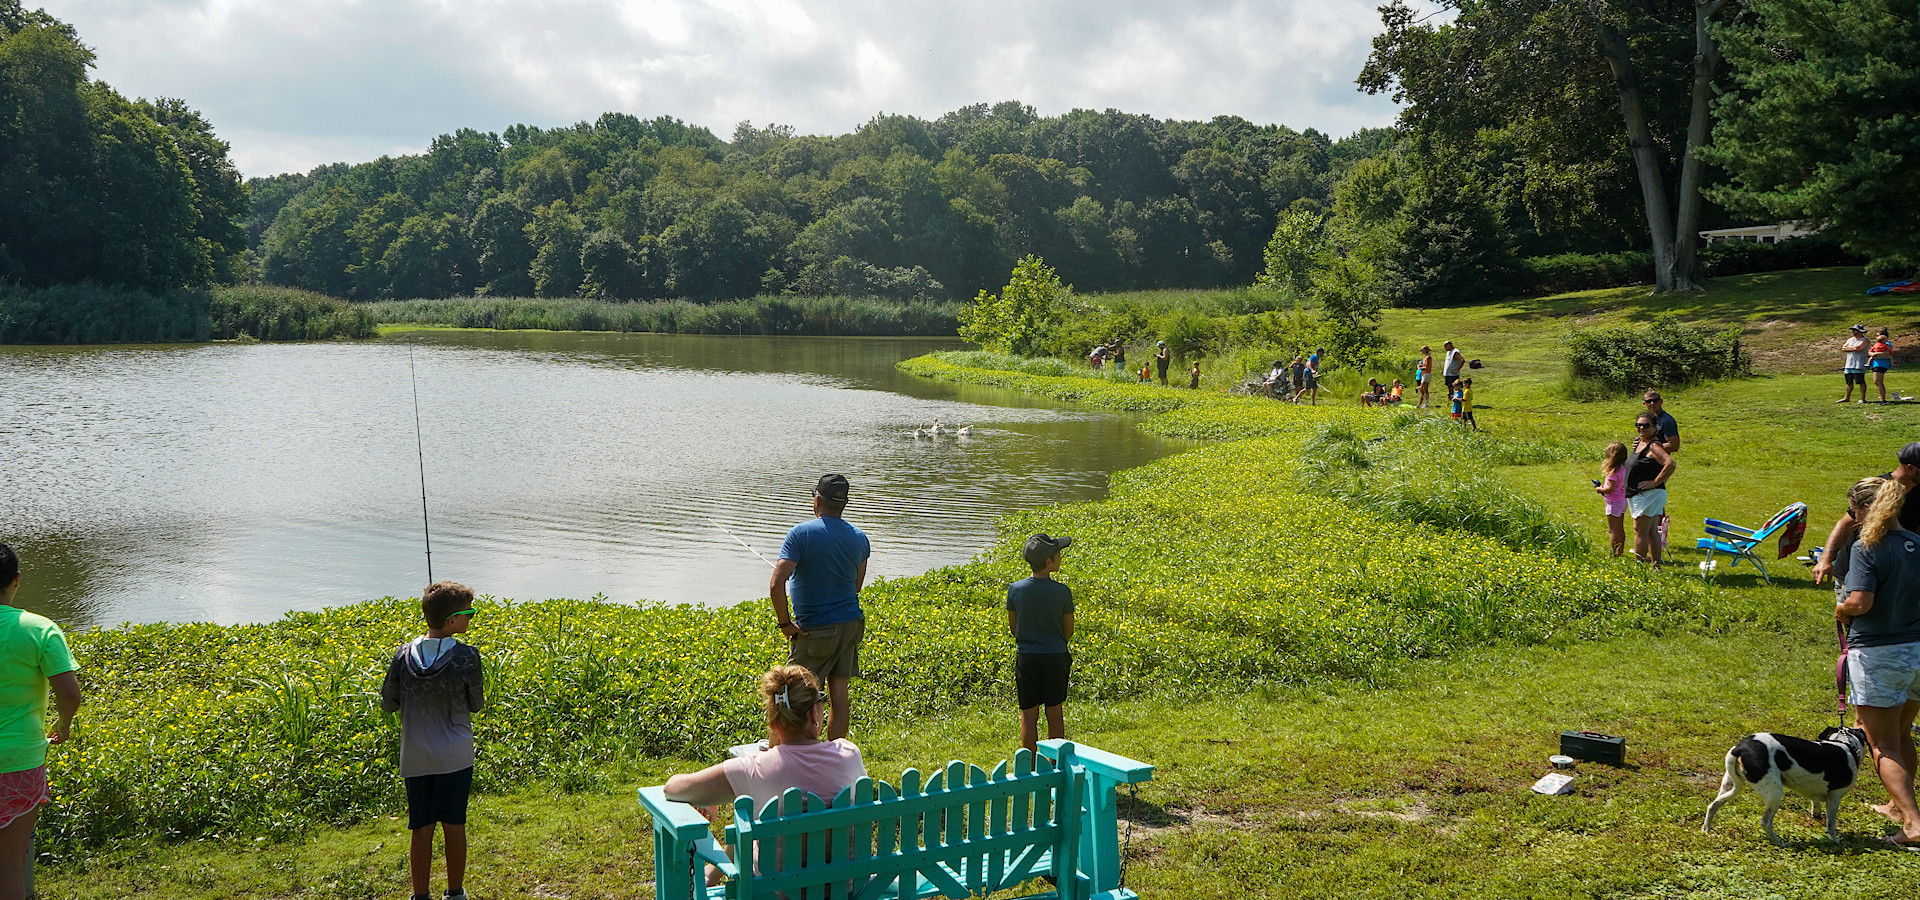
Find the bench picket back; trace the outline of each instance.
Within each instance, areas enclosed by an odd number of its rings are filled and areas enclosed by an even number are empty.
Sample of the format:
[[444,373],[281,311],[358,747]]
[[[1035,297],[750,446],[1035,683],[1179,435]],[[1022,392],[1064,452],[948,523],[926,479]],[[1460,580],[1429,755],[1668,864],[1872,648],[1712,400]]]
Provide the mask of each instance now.
[[[699,845],[709,836],[704,819],[684,805],[665,800],[658,788],[641,788],[640,798],[654,819],[657,900],[777,900],[887,900],[939,896],[954,898],[982,897],[1046,875],[1058,888],[1040,896],[1072,900],[1129,900],[1134,894],[1119,887],[1113,785],[1146,780],[1152,773],[1149,765],[1062,741],[1048,741],[1037,755],[1023,749],[990,772],[957,760],[925,780],[915,768],[902,774],[899,789],[866,777],[830,801],[793,789],[756,812],[750,797],[739,798],[725,838],[733,860]],[[729,878],[721,888],[704,888],[705,862],[714,862]],[[1098,757],[1091,767],[1081,760],[1082,752]],[[1089,819],[1104,815],[1103,828]],[[1096,797],[1095,781],[1107,796]]]

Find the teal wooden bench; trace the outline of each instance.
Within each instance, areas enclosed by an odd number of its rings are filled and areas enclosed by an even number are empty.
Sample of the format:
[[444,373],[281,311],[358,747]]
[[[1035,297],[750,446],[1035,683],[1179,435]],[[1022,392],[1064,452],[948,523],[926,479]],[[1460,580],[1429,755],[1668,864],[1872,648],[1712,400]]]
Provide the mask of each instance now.
[[[1121,861],[1117,822],[1117,788],[1151,779],[1151,765],[1070,742],[1042,741],[1037,756],[1023,749],[991,773],[957,760],[925,781],[915,768],[903,772],[898,789],[866,777],[829,802],[794,789],[756,813],[749,797],[735,800],[735,821],[725,829],[731,859],[712,838],[708,821],[691,806],[665,799],[662,786],[640,788],[639,800],[653,819],[656,900],[902,900],[940,896],[962,900],[1007,889],[1036,878],[1049,878],[1055,890],[1033,896],[1063,900],[1134,900],[1136,894],[1120,885]],[[727,876],[725,885],[705,887],[704,864],[713,863]]]

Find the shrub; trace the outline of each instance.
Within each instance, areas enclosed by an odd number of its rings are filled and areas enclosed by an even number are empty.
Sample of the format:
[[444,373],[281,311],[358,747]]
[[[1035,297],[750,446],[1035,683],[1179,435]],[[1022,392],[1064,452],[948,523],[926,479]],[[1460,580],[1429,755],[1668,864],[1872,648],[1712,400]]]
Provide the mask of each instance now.
[[1566,253],[1552,256],[1522,259],[1508,286],[1518,294],[1548,294],[1596,289],[1652,282],[1653,264],[1651,254],[1637,251],[1619,253],[1591,254]]
[[547,299],[478,297],[437,300],[380,301],[361,305],[378,321],[393,324],[412,324],[508,330],[522,329],[695,334],[778,334],[868,336],[951,336],[956,332],[959,304],[952,302],[895,301],[876,298],[775,296],[702,304],[685,300],[606,302],[574,298]]
[[1704,275],[1717,277],[1815,267],[1862,265],[1866,259],[1845,249],[1837,240],[1817,234],[1770,244],[1740,241],[1719,241],[1702,247],[1698,256]]
[[1570,372],[1577,389],[1589,386],[1603,392],[1624,392],[1653,387],[1675,387],[1703,380],[1751,373],[1751,357],[1742,344],[1738,325],[1719,331],[1685,324],[1664,315],[1648,324],[1574,330],[1564,339],[1569,351]]
[[1042,351],[1050,334],[1063,319],[1066,306],[1072,295],[1072,287],[1062,284],[1055,271],[1036,256],[1029,254],[1016,263],[1009,282],[998,296],[980,291],[972,303],[960,312],[960,337],[986,349],[1034,356]]

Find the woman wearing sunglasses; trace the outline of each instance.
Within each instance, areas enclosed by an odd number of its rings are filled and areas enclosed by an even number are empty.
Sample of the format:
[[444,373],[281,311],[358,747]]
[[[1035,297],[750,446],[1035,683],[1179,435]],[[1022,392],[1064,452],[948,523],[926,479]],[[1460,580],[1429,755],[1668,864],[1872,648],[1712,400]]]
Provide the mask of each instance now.
[[1626,496],[1635,527],[1635,556],[1642,561],[1650,561],[1656,569],[1661,567],[1663,548],[1657,533],[1658,524],[1665,512],[1666,498],[1666,484],[1676,468],[1676,462],[1661,442],[1657,419],[1652,413],[1642,412],[1635,421],[1636,436],[1627,465]]

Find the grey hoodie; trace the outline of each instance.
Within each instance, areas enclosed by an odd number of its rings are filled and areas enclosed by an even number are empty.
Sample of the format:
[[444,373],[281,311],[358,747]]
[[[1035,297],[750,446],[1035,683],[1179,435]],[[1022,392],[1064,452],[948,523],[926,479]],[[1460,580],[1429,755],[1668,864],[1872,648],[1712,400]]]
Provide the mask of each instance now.
[[400,713],[402,728],[399,773],[403,778],[451,773],[473,766],[475,754],[470,714],[484,706],[484,679],[479,652],[462,642],[434,658],[430,665],[422,666],[411,642],[396,649],[381,687],[381,703],[383,710]]

